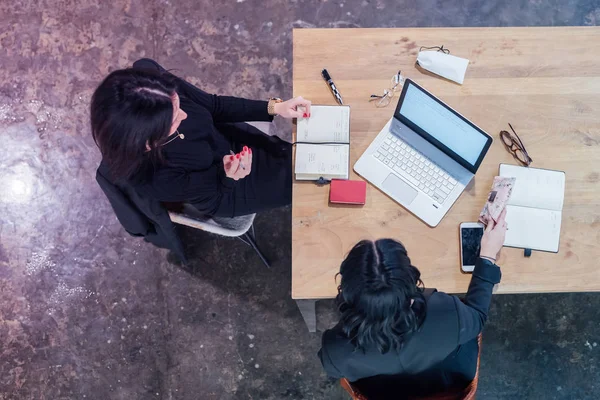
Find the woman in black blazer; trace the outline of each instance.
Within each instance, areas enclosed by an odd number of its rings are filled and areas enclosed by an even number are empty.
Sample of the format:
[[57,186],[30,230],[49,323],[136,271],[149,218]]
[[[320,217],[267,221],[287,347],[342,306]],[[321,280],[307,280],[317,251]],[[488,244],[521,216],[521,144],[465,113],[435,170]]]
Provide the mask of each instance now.
[[93,94],[91,106],[91,123],[93,136],[110,171],[111,179],[131,182],[144,194],[160,201],[190,203],[207,215],[232,217],[290,204],[292,180],[291,161],[291,144],[276,137],[268,136],[248,124],[235,124],[246,121],[272,121],[275,114],[287,118],[308,118],[310,114],[310,102],[299,97],[284,102],[275,98],[268,101],[259,101],[233,97],[212,95],[169,73],[153,60],[143,59],[135,62],[132,68],[114,71],[107,76]]
[[326,371],[331,377],[348,379],[371,400],[386,399],[398,400],[410,396],[431,394],[455,386],[465,387],[475,376],[478,353],[477,336],[482,330],[487,317],[494,285],[500,282],[501,272],[495,261],[504,241],[506,226],[504,210],[496,225],[488,224],[481,242],[480,257],[476,264],[464,302],[453,296],[423,287],[419,270],[413,266],[403,245],[391,239],[359,242],[350,252],[340,267],[341,282],[338,300],[342,320],[333,328],[324,333],[319,357]]

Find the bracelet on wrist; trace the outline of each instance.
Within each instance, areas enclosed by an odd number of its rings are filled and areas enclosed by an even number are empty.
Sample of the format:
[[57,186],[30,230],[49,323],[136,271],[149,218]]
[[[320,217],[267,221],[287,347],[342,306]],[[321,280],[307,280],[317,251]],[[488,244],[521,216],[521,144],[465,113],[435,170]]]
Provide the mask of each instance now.
[[491,261],[495,263],[496,262],[496,258],[485,256],[480,256],[480,258],[486,259]]
[[283,102],[282,99],[273,97],[275,98],[271,98],[268,100],[267,109],[269,115],[273,116],[277,115],[275,111],[275,104]]

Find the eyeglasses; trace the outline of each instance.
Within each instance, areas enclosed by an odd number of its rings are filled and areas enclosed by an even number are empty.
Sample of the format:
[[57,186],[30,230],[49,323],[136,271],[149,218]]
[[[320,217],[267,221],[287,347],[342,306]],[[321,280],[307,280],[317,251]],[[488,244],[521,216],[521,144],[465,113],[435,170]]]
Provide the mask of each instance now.
[[445,49],[443,44],[442,46],[435,46],[429,47],[421,46],[419,50],[419,52],[423,51],[424,50],[437,50],[438,52],[442,52],[445,54],[449,54],[450,52],[450,50],[446,48]]
[[401,71],[399,69],[398,73],[393,76],[391,80],[391,88],[385,89],[383,95],[378,95],[372,94],[370,97],[372,98],[368,101],[376,101],[375,105],[378,107],[385,107],[390,104],[391,100],[395,93],[401,90],[404,79],[405,78],[401,75]]
[[517,160],[525,166],[529,166],[533,161],[527,152],[521,140],[509,122],[509,126],[513,134],[512,134],[507,131],[503,130],[500,132],[500,136],[506,148],[513,156]]

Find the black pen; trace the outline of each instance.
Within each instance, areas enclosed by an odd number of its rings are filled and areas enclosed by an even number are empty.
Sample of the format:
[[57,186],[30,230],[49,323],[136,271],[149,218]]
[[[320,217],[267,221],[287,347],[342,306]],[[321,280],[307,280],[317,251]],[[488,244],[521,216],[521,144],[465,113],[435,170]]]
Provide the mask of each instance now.
[[322,69],[322,76],[330,88],[335,98],[339,105],[343,105],[343,101],[340,93],[337,89],[331,77],[326,69]]

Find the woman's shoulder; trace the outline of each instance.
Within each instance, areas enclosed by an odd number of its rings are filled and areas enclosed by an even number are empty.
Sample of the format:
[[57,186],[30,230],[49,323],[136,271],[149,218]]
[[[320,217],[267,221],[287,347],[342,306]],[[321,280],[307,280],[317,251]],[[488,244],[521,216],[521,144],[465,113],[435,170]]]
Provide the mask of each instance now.
[[180,105],[181,109],[187,113],[189,117],[193,119],[196,117],[203,118],[212,120],[212,115],[206,107],[182,93],[178,93],[180,94]]
[[327,342],[329,343],[333,343],[339,341],[343,341],[344,339],[348,340],[347,339],[343,332],[341,325],[341,323],[338,323],[338,324],[331,328],[324,331],[322,338],[323,343]]
[[427,300],[428,310],[429,307],[440,308],[449,308],[454,307],[455,300],[459,300],[456,296],[448,294],[444,292],[435,291],[435,292],[431,294]]
[[380,353],[374,348],[361,349],[356,347],[356,346],[343,331],[340,322],[336,326],[324,332],[322,338],[322,349],[328,356],[332,362],[341,363],[350,358],[361,359],[365,357],[369,357],[373,354],[379,355]]
[[461,301],[455,296],[442,292],[434,292],[427,300],[427,308],[425,318],[420,330],[421,333],[429,332],[434,333],[442,327],[447,331],[452,331],[454,326],[458,330],[458,313],[456,305],[456,301]]
[[334,327],[327,330],[323,333],[322,340],[322,349],[329,353],[332,358],[336,358],[334,354],[345,354],[354,351],[355,346],[351,342],[345,334],[344,334],[340,324],[339,323]]
[[351,342],[344,334],[339,324],[323,333],[321,348],[318,354],[320,358],[324,368],[329,376],[338,378],[344,376],[348,377],[348,372],[346,367],[349,360],[360,356],[363,352],[355,349],[355,347]]
[[457,314],[456,305],[456,301],[460,301],[459,297],[442,292],[437,292],[437,291],[427,298],[427,309],[426,314],[429,316],[442,316],[455,315]]

